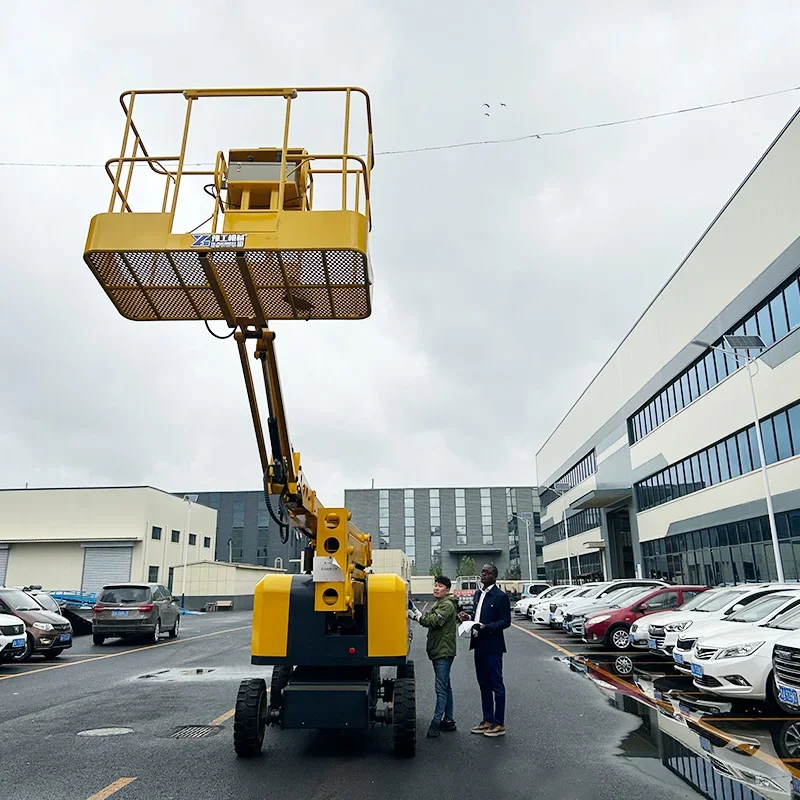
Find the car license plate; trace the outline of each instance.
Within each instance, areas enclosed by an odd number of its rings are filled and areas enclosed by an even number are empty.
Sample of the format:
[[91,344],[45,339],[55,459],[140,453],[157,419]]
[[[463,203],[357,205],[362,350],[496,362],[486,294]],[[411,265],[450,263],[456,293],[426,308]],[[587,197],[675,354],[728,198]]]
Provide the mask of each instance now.
[[17,639],[12,640],[12,648],[16,649],[25,647],[25,639],[23,638],[19,638]]
[[64,633],[60,634],[60,641],[63,642],[69,642],[71,639],[71,635],[67,633]]
[[684,714],[689,714],[691,713],[691,709],[684,703],[679,701],[678,707],[680,712]]
[[797,777],[793,777],[791,784],[792,791],[796,793],[800,794],[800,781]]
[[663,696],[662,692],[658,690],[654,690],[654,698],[657,700],[663,700]]
[[779,699],[784,702],[790,705],[796,706],[800,705],[800,703],[797,690],[793,688],[779,685]]
[[684,664],[684,658],[682,654],[677,652],[673,652],[673,658],[675,663],[678,664]]
[[125,617],[129,614],[127,610],[114,609],[113,611],[112,609],[112,616],[115,617]]
[[702,749],[710,754],[712,751],[712,744],[710,740],[704,736],[700,736],[699,738]]
[[649,640],[648,638],[648,647],[651,649],[657,649],[656,647],[656,643],[655,639],[650,638]]
[[694,663],[691,666],[691,672],[693,676],[698,677],[703,677],[703,670],[701,665]]

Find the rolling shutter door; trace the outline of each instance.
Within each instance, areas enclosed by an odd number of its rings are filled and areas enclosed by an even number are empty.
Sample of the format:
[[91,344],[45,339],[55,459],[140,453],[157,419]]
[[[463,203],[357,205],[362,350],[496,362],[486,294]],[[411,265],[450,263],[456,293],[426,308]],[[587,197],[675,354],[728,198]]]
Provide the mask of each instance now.
[[130,581],[132,556],[132,546],[122,547],[86,546],[84,552],[84,559],[82,583],[81,591],[96,593],[100,591],[104,585],[115,583],[126,583]]
[[7,545],[0,545],[0,586],[4,585],[7,567],[9,549]]

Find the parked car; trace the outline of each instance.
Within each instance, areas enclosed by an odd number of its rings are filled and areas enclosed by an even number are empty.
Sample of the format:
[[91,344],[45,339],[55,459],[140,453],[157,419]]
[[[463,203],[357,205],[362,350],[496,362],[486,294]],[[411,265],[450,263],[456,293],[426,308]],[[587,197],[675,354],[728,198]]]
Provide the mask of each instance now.
[[19,617],[6,614],[0,614],[0,663],[4,663],[10,660],[15,656],[19,656],[25,649],[25,625]]
[[153,642],[157,642],[163,632],[167,632],[170,638],[176,638],[179,632],[180,618],[180,608],[164,585],[144,583],[122,583],[105,586],[92,610],[92,625],[93,641],[95,645],[102,645],[107,638],[144,637]]
[[13,615],[21,619],[25,626],[26,632],[24,649],[11,656],[11,661],[27,661],[33,653],[38,653],[49,659],[56,658],[66,649],[72,647],[72,627],[68,620],[59,614],[45,609],[33,596],[19,589],[9,588],[0,588],[0,613]]
[[800,586],[794,589],[772,593],[753,602],[741,609],[722,618],[696,622],[685,632],[679,634],[672,656],[677,670],[691,675],[693,661],[691,655],[696,643],[702,640],[703,646],[708,638],[729,633],[743,626],[747,628],[760,623],[765,623],[800,605]]
[[679,635],[686,631],[698,622],[722,618],[743,608],[768,594],[788,589],[798,588],[797,584],[762,583],[764,584],[746,584],[720,589],[709,602],[676,612],[649,625],[648,648],[654,653],[671,657]]
[[784,633],[774,644],[772,655],[772,663],[776,693],[776,702],[786,712],[793,715],[800,713],[800,630]]
[[531,620],[537,623],[547,625],[552,627],[552,620],[553,614],[558,610],[558,603],[572,597],[584,596],[590,591],[591,587],[583,586],[569,586],[565,592],[554,598],[548,598],[539,603],[535,604],[530,608]]
[[688,599],[706,590],[707,586],[686,586],[682,585],[645,589],[632,599],[628,598],[617,608],[612,608],[589,615],[585,620],[583,640],[588,643],[603,643],[608,649],[625,650],[630,647],[630,626],[637,620],[646,615],[659,612],[669,608],[679,608]]
[[[644,619],[631,625],[630,638],[632,647],[638,649],[648,649],[649,634],[648,629],[650,625],[657,625],[672,619],[674,611],[666,611],[651,615]],[[693,610],[702,605],[713,602],[715,596],[726,589],[722,587],[715,587],[697,595],[685,602],[681,608],[682,612]]]
[[[601,599],[607,595],[621,588],[632,588],[637,586],[648,587],[664,585],[663,581],[648,579],[618,579],[614,580],[583,585],[591,588],[582,596],[587,600]],[[572,608],[584,602],[579,600],[577,594],[571,599],[558,603],[558,608],[553,613],[551,621],[554,627],[563,627],[565,613],[570,613]]]
[[571,605],[564,615],[563,626],[564,630],[573,635],[583,636],[584,631],[584,622],[587,616],[603,609],[617,607],[627,599],[632,599],[641,593],[657,586],[666,586],[667,584],[661,581],[653,581],[651,585],[628,586],[616,588],[604,595]]
[[528,616],[528,611],[531,606],[550,598],[563,594],[570,586],[557,586],[546,589],[539,595],[524,596],[516,603],[513,608],[514,613],[523,616]]
[[[728,630],[698,639],[685,661],[694,676],[693,685],[710,695],[734,698],[741,697],[778,705],[778,695],[773,670],[773,650],[777,642],[786,637],[788,631],[800,631],[800,601],[796,595],[790,608],[764,622],[753,624],[741,623],[728,625]],[[777,593],[753,604],[734,617],[755,608],[765,601],[783,595]]]

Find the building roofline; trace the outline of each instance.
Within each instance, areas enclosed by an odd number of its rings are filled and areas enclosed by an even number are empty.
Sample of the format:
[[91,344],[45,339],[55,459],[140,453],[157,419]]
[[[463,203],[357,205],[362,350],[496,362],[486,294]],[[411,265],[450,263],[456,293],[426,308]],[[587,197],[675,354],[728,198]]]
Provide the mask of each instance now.
[[[181,499],[178,493],[171,492],[149,485],[119,485],[117,486],[88,486],[44,487],[0,487],[0,493],[6,493],[15,492],[24,493],[50,491],[95,491],[128,490],[136,490],[147,489],[161,493],[176,499]],[[211,507],[199,502],[193,504],[216,510]]]
[[610,363],[641,321],[679,272],[758,168],[800,113],[800,107],[793,114],[757,161],[696,242],[641,314],[586,387],[570,407],[536,452],[537,457],[566,420],[570,414],[600,375]]

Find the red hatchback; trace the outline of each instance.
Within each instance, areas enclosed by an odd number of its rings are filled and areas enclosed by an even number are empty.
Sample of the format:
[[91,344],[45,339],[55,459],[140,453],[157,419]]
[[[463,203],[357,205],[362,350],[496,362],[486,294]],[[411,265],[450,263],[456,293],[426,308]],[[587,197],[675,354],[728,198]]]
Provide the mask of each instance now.
[[704,586],[681,585],[646,589],[632,600],[625,601],[622,606],[603,609],[592,614],[585,619],[583,641],[589,643],[601,643],[612,650],[627,650],[630,646],[630,628],[633,623],[642,617],[649,614],[677,609],[692,597],[708,588]]

